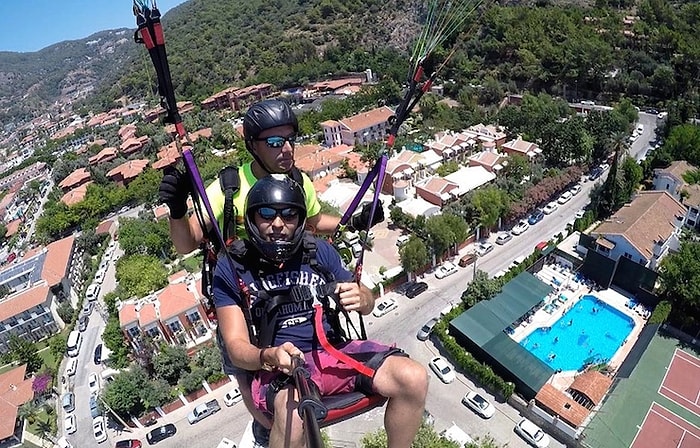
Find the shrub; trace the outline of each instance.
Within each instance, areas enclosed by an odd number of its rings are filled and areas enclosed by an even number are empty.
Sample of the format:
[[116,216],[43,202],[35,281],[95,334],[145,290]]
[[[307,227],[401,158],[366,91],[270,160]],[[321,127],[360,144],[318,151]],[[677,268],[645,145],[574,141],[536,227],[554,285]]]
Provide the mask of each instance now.
[[651,315],[648,322],[650,324],[661,324],[666,322],[672,310],[672,306],[670,302],[665,300],[658,303]]

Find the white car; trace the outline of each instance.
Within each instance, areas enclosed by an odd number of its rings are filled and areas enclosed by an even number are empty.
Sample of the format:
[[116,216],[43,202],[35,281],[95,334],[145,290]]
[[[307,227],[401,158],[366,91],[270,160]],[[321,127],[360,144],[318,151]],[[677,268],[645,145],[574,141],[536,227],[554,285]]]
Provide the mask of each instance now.
[[67,363],[65,372],[67,376],[74,376],[77,370],[78,359],[76,358],[69,358],[68,362]]
[[88,301],[93,301],[97,299],[99,294],[100,288],[100,284],[98,283],[94,283],[90,285],[89,285],[86,291],[86,295],[85,296]]
[[495,407],[479,394],[473,391],[469,391],[462,399],[462,403],[484,418],[487,419],[491,418],[495,413]]
[[508,266],[508,270],[512,269],[518,266],[523,262],[524,262],[526,257],[524,256],[520,256],[516,258],[515,258],[512,263]]
[[511,240],[513,235],[509,232],[501,232],[496,239],[496,244],[502,245]]
[[105,442],[107,439],[107,434],[105,430],[105,421],[104,417],[100,416],[93,419],[93,431],[95,439],[99,443]]
[[95,276],[94,281],[97,284],[101,284],[104,280],[106,274],[105,270],[98,270],[98,271]]
[[572,195],[577,195],[581,190],[581,186],[579,185],[575,185],[569,190]]
[[557,202],[560,204],[564,204],[568,202],[572,197],[572,193],[570,191],[566,191],[558,198]]
[[65,434],[72,434],[76,432],[77,428],[76,420],[75,415],[72,413],[66,416],[64,420],[64,430]]
[[236,448],[236,443],[231,440],[227,438],[223,438],[219,443],[216,448]]
[[235,388],[225,394],[224,401],[225,405],[229,407],[234,405],[236,403],[240,402],[242,399],[241,393],[238,388]]
[[59,448],[73,448],[72,444],[64,437],[62,437],[57,440],[56,444],[58,447]]
[[519,434],[523,439],[536,448],[547,448],[551,442],[549,436],[536,425],[527,419],[522,419],[515,427],[515,432]]
[[529,225],[527,221],[525,220],[520,220],[518,224],[512,228],[511,233],[516,236],[520,235],[529,229]]
[[389,298],[382,301],[376,305],[373,314],[376,317],[381,317],[398,308],[397,302],[393,298]]
[[439,266],[436,270],[435,274],[436,278],[441,279],[453,274],[457,272],[458,268],[453,264],[449,262],[446,262]]
[[90,373],[88,380],[89,389],[91,394],[98,394],[100,389],[99,380],[99,379],[96,373]]
[[456,377],[455,373],[453,369],[447,362],[443,357],[438,356],[434,358],[429,362],[429,366],[443,383],[448,384],[454,381]]
[[494,245],[492,243],[486,242],[481,242],[483,243],[478,243],[475,250],[476,254],[480,257],[482,257],[494,249]]
[[549,202],[543,209],[543,213],[544,213],[548,215],[552,213],[557,210],[558,206],[556,202]]
[[585,214],[585,210],[581,209],[577,211],[574,216],[575,216],[576,219],[584,218],[583,217]]

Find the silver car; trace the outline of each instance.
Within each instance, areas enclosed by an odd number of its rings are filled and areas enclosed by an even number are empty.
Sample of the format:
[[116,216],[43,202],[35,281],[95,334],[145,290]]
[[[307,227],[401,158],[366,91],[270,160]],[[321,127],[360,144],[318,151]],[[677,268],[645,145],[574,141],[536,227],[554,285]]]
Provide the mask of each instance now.
[[435,325],[437,324],[438,320],[437,318],[432,318],[421,327],[417,334],[417,340],[424,341],[428,339]]

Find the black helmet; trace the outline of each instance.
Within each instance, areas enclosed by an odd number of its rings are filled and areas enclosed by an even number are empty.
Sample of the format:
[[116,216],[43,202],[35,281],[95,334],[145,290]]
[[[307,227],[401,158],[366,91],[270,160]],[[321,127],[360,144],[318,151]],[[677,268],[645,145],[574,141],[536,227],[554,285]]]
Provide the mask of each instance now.
[[293,127],[295,133],[298,133],[299,128],[297,118],[290,106],[285,102],[278,100],[266,100],[253,104],[247,111],[243,121],[243,129],[246,142],[249,142],[256,138],[265,130],[276,127],[288,125]]
[[[271,174],[257,181],[249,191],[246,200],[246,211],[244,221],[244,226],[250,241],[266,259],[276,263],[281,263],[287,260],[298,250],[301,245],[306,222],[306,203],[303,187],[289,176],[281,174]],[[277,208],[281,206],[291,206],[299,209],[299,220],[298,225],[290,241],[267,241],[261,235],[254,221],[254,213],[261,207],[272,207]]]

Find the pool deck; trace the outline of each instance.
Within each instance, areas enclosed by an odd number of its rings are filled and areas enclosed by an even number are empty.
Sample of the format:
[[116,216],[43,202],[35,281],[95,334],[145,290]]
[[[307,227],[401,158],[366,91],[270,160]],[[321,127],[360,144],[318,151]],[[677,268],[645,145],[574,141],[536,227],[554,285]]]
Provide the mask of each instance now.
[[[635,324],[626,341],[615,353],[608,364],[612,371],[616,371],[628,355],[646,322],[645,318],[626,306],[630,298],[618,290],[610,289],[595,291],[587,285],[573,281],[572,276],[556,288],[545,300],[545,304],[554,302],[559,304],[558,308],[553,310],[551,314],[545,311],[545,305],[537,311],[530,318],[519,325],[510,336],[518,343],[538,328],[551,327],[567,311],[577,303],[583,295],[592,295],[616,309],[632,319]],[[570,386],[578,372],[574,371],[566,371],[554,374],[550,382],[555,387],[560,390],[565,390]],[[563,304],[557,299],[562,293],[569,299]]]

